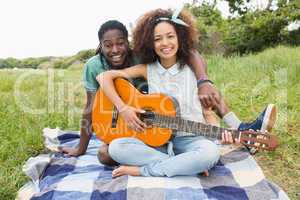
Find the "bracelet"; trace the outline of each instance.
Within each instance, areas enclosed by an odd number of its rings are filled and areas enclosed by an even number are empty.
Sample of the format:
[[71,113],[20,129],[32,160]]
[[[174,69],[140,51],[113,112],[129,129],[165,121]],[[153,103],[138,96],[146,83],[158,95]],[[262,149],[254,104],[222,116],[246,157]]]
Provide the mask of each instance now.
[[208,82],[212,84],[214,84],[213,81],[212,81],[208,79],[200,79],[198,80],[197,81],[197,87],[199,88],[203,83]]

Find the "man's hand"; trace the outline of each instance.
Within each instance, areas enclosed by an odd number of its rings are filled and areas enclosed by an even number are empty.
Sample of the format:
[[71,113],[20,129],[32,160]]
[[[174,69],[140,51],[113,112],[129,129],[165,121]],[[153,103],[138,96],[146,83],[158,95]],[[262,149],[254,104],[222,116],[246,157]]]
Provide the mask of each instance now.
[[85,153],[80,152],[78,147],[76,148],[66,147],[62,147],[60,148],[59,149],[60,152],[65,154],[69,156],[74,156],[76,157],[81,155]]
[[210,83],[208,82],[204,82],[206,83],[202,83],[198,89],[198,94],[200,101],[204,108],[206,108],[217,107],[220,102],[220,98],[221,98],[219,93],[215,87]]

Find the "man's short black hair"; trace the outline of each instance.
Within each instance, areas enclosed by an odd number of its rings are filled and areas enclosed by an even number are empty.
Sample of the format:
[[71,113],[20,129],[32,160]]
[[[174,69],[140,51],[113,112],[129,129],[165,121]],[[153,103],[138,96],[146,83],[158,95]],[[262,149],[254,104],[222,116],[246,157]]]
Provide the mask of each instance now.
[[116,20],[110,20],[102,24],[98,32],[98,38],[100,42],[105,32],[109,31],[107,30],[117,29],[121,31],[124,35],[126,38],[127,40],[128,36],[128,32],[125,26],[120,22]]

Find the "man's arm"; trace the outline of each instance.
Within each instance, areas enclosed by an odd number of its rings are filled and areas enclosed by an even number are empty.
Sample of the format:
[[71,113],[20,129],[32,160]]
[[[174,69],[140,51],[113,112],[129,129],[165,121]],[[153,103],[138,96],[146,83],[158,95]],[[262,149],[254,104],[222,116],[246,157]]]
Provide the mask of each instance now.
[[89,143],[92,133],[92,126],[91,128],[92,122],[91,116],[93,105],[94,100],[95,96],[95,94],[96,93],[87,91],[86,94],[87,98],[85,107],[83,110],[82,119],[81,117],[80,137],[80,141],[78,146],[74,148],[65,147],[61,149],[62,152],[68,154],[66,155],[75,156],[79,156],[85,153]]
[[191,55],[189,60],[192,67],[196,76],[197,80],[202,79],[208,79],[207,72],[207,64],[204,59],[198,52],[199,51],[194,50],[192,52],[191,50]]
[[198,93],[201,104],[206,108],[215,107],[220,101],[220,97],[219,93],[210,81],[206,81],[209,80],[207,73],[207,64],[205,61],[198,52],[198,51],[195,50],[191,52],[191,56],[189,60],[189,61],[197,79]]

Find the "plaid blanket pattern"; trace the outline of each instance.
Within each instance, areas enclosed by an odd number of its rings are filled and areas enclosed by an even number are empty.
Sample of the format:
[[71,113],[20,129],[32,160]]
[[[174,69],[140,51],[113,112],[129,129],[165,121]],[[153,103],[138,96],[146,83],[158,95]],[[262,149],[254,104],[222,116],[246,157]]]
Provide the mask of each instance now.
[[24,166],[23,171],[33,180],[20,190],[19,195],[19,199],[24,199],[21,194],[28,190],[28,186],[32,187],[30,196],[31,200],[46,200],[55,199],[59,200],[82,199],[115,199],[120,200],[124,199],[137,200],[147,199],[152,200],[186,200],[201,199],[214,200],[221,199],[232,200],[265,199],[289,199],[285,192],[276,185],[266,179],[261,169],[254,159],[247,151],[242,148],[232,149],[232,147],[227,145],[222,151],[223,152],[220,160],[215,167],[211,169],[209,177],[197,176],[179,176],[170,178],[166,177],[143,177],[123,176],[113,179],[111,175],[113,168],[102,165],[98,162],[96,154],[101,142],[93,135],[86,154],[79,157],[68,157],[59,153],[56,153],[59,146],[73,146],[77,144],[79,140],[79,132],[63,131],[56,129],[44,128],[43,132],[45,139],[45,146],[53,153],[41,155],[34,158],[30,158]]

